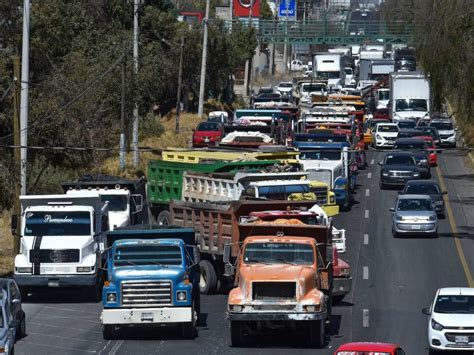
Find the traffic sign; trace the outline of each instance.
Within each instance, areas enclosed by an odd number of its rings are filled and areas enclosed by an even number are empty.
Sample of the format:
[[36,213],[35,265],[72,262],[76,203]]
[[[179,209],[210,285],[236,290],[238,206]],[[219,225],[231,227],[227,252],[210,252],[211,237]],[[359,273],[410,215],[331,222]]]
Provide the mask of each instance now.
[[285,16],[292,17],[296,17],[296,0],[280,0],[280,2],[278,14],[279,17],[287,17]]

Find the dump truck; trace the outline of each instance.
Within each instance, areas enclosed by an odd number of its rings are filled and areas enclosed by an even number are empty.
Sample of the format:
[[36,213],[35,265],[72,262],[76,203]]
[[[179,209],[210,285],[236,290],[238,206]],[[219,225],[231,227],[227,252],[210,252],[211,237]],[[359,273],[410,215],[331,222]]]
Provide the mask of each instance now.
[[243,242],[236,255],[235,262],[231,256],[231,250],[240,245],[225,244],[224,261],[230,270],[235,269],[236,287],[231,290],[228,297],[227,316],[230,322],[231,343],[234,347],[244,345],[246,336],[266,332],[272,333],[277,329],[285,327],[301,334],[305,332],[308,344],[319,348],[324,346],[326,323],[330,321],[333,283],[332,257],[333,248],[330,230],[325,225],[310,225],[290,220],[285,223],[263,221],[245,221],[239,224],[240,237]]
[[105,282],[102,292],[103,309],[100,317],[105,341],[119,337],[119,328],[131,326],[151,326],[180,325],[183,338],[194,339],[196,325],[200,316],[199,262],[200,254],[195,242],[194,230],[190,228],[178,228],[170,226],[144,225],[136,225],[117,229],[107,233],[107,248],[108,252],[107,267],[108,278]]

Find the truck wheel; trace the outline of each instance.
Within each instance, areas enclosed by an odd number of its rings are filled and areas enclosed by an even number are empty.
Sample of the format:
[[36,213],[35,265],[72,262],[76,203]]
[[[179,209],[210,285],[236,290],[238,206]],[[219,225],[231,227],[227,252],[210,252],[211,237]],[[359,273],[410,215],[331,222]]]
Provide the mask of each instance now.
[[231,321],[230,323],[231,341],[231,345],[234,347],[238,347],[243,345],[243,337],[244,339],[243,332],[243,326],[242,322],[238,321]]
[[342,207],[341,205],[343,211],[349,211],[350,206],[349,195],[347,194],[345,199],[342,205]]
[[165,226],[171,225],[171,213],[168,211],[162,211],[158,216],[157,220],[157,224]]
[[115,325],[113,324],[103,324],[102,327],[103,339],[106,340],[113,340],[116,338],[116,334]]
[[217,275],[215,270],[212,264],[207,260],[202,260],[199,265],[200,265],[200,277],[199,286],[201,294],[211,294],[216,292],[217,288]]
[[309,338],[310,346],[314,346],[318,348],[323,348],[325,344],[325,324],[324,320],[319,320],[317,321],[310,321],[309,328]]

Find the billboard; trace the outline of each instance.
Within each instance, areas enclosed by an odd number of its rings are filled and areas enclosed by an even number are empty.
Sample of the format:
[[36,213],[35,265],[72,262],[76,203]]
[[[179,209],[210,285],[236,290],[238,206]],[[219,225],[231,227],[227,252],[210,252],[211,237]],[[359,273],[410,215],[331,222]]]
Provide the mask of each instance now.
[[260,15],[260,1],[262,0],[233,0],[233,16],[236,17],[249,17],[250,13],[250,9],[252,9],[252,17],[259,17]]
[[288,17],[296,17],[296,0],[280,0],[278,15],[281,18],[286,17],[288,14]]

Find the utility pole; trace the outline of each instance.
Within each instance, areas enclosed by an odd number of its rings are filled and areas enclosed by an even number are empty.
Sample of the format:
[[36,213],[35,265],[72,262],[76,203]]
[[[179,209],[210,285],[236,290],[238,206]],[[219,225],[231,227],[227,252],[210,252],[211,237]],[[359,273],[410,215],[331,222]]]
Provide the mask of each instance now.
[[124,39],[123,46],[123,54],[122,67],[121,90],[121,130],[119,146],[120,147],[119,158],[120,170],[123,171],[125,170],[125,142],[126,120],[126,116],[125,114],[126,106],[125,102],[126,98],[126,44]]
[[280,0],[286,2],[286,8],[285,19],[286,17],[285,26],[285,36],[284,49],[283,58],[284,72],[287,72],[288,70],[287,62],[288,60],[288,20],[289,12],[290,0]]
[[23,27],[22,50],[21,86],[20,111],[20,144],[22,148],[20,150],[20,160],[21,158],[20,168],[21,194],[25,195],[27,191],[27,152],[28,118],[28,97],[29,65],[29,40],[30,0],[24,0],[23,11]]
[[[20,58],[17,54],[14,58],[14,75],[13,114],[14,143],[15,146],[20,145],[20,124],[19,120],[20,104],[20,69]],[[19,216],[21,213],[20,201],[19,197],[21,192],[21,183],[18,178],[21,164],[20,150],[16,148],[14,151],[14,173],[13,175],[15,179],[15,201],[13,214]],[[13,251],[15,255],[19,253],[20,245],[20,240],[19,236],[13,236],[14,240],[13,247]],[[18,231],[20,230],[20,219],[17,217],[17,226],[10,226]]]
[[[135,85],[137,84],[138,72],[138,57],[139,25],[138,20],[139,0],[134,0],[134,4],[133,9],[134,13],[133,30],[133,53],[134,75]],[[132,146],[133,154],[133,167],[137,169],[139,162],[139,154],[138,150],[139,146],[138,141],[139,125],[138,104],[138,100],[135,92],[134,98],[135,97],[134,101],[133,116]]]
[[203,21],[204,28],[203,39],[202,61],[201,65],[200,86],[199,96],[198,113],[198,117],[201,118],[203,117],[203,110],[205,91],[206,66],[207,58],[208,34],[208,27],[210,8],[210,0],[206,0],[206,8],[205,17]]
[[180,128],[180,121],[181,101],[182,79],[183,54],[184,48],[184,36],[182,33],[181,37],[180,52],[180,56],[178,74],[178,87],[177,92],[176,113],[176,121],[175,132],[179,134]]

